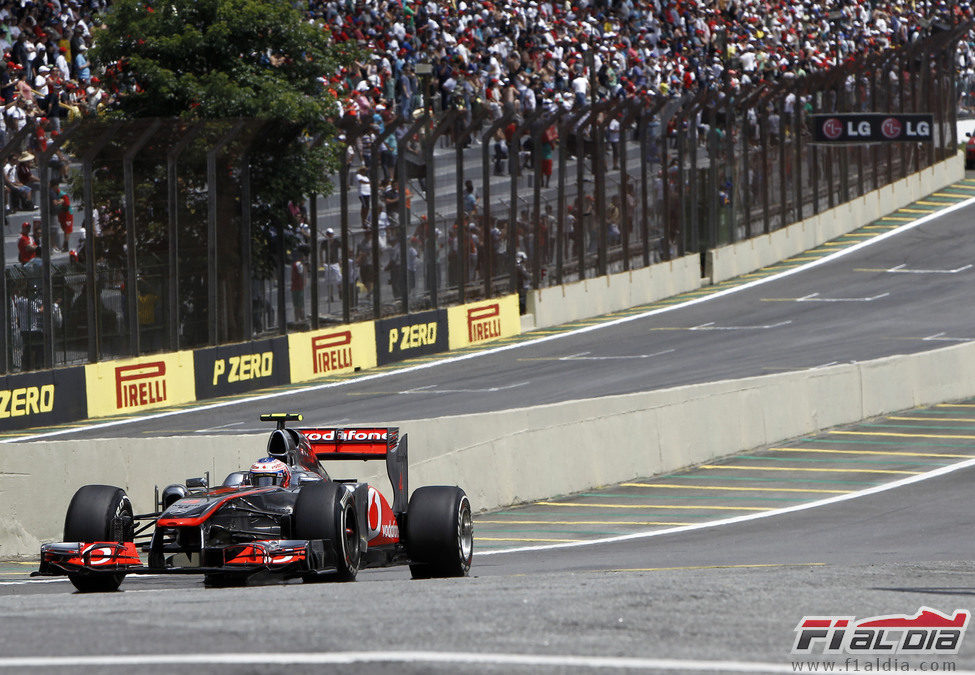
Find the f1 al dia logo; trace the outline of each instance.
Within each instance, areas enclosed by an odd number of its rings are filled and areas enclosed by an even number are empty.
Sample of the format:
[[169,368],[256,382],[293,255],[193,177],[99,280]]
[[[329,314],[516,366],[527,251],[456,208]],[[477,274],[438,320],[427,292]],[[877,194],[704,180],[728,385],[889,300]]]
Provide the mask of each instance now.
[[915,615],[890,615],[864,618],[829,616],[804,616],[795,628],[796,638],[792,650],[792,654],[807,654],[904,655],[950,655],[958,653],[970,619],[970,611],[957,609],[950,616],[928,607],[921,607]]

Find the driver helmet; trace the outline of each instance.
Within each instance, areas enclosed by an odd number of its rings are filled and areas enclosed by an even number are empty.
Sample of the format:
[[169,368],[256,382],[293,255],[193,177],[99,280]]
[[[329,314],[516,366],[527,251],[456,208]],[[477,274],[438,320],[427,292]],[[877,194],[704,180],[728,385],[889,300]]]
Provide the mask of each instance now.
[[250,468],[250,482],[253,487],[264,487],[273,486],[288,487],[290,483],[290,470],[285,463],[272,457],[265,457],[254,463]]

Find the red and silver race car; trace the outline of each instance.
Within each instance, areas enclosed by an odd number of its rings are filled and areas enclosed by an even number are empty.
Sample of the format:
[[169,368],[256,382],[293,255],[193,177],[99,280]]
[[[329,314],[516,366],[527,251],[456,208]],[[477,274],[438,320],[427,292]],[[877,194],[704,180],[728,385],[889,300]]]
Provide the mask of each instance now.
[[[472,508],[464,490],[455,486],[418,487],[409,497],[407,470],[407,435],[399,436],[397,428],[287,428],[286,422],[302,420],[300,414],[263,414],[261,420],[277,422],[267,445],[266,456],[247,471],[232,472],[219,487],[209,487],[209,476],[166,487],[156,498],[156,512],[136,516],[126,493],[120,488],[93,484],[80,488],[69,503],[62,542],[42,545],[40,568],[34,575],[47,576],[67,575],[79,592],[116,591],[127,574],[202,574],[207,586],[242,585],[254,580],[302,578],[305,582],[354,580],[360,568],[408,564],[414,578],[467,576],[473,552]],[[375,487],[352,480],[331,479],[319,460],[353,460],[385,459],[393,494],[392,506]]]

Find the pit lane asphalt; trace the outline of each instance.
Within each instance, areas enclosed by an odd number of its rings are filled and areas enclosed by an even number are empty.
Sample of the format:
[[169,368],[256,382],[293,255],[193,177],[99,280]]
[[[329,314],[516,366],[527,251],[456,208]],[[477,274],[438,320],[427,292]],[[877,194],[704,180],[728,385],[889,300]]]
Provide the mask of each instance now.
[[[621,323],[613,321],[712,295],[793,269],[843,250],[975,196],[975,181],[966,179],[836,240],[755,273],[653,304],[494,343],[518,348],[501,352],[487,350],[470,359],[475,350],[418,360],[349,377],[312,383],[295,394],[280,391],[268,398],[239,397],[216,409],[191,406],[171,417],[142,416],[116,426],[100,426],[97,421],[60,427],[57,438],[138,437],[195,433],[264,433],[267,429],[256,420],[267,410],[297,410],[313,423],[384,422],[514,408],[807,368],[927,350],[975,338],[975,295],[970,290],[975,278],[975,239],[971,237],[975,206],[969,205],[829,262],[710,300]],[[2,436],[10,441],[29,434],[9,431]],[[604,327],[583,334],[572,331],[599,324]],[[401,368],[419,365],[429,366],[400,373]],[[566,336],[539,343],[534,338]]]

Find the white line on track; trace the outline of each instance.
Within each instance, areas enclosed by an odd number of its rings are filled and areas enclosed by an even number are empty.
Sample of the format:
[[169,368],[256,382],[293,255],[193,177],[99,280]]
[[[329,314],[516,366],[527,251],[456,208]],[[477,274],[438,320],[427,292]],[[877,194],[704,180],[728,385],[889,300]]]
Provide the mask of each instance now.
[[884,298],[889,296],[890,292],[885,292],[875,296],[870,297],[852,298],[827,298],[819,297],[819,293],[815,292],[803,297],[797,299],[796,302],[871,302],[878,299]]
[[950,269],[907,269],[905,263],[886,270],[886,272],[891,273],[931,274],[956,274],[967,270],[973,267],[972,263],[958,268]]
[[612,543],[636,539],[647,538],[724,526],[806,510],[871,495],[940,476],[970,467],[975,466],[975,458],[935,469],[931,471],[869,488],[859,491],[783,508],[683,526],[627,534],[604,538],[563,543],[484,551],[477,551],[476,557],[512,553],[538,551]]
[[[665,671],[762,673],[796,673],[791,663],[755,662],[724,660],[693,660],[658,658],[618,657],[417,651],[368,651],[370,652],[296,653],[249,653],[105,655],[101,656],[23,657],[0,657],[0,668],[51,668],[161,666],[202,665],[206,666],[293,665],[410,664],[447,664],[457,666],[497,666],[535,669],[543,667],[561,670],[569,668]],[[975,675],[972,671],[951,671],[963,675]]]
[[769,276],[756,279],[709,294],[678,303],[560,333],[553,334],[533,339],[388,371],[370,374],[346,380],[318,384],[282,392],[276,392],[130,418],[4,439],[0,439],[0,444],[57,437],[77,432],[107,428],[185,414],[309,393],[431,368],[446,364],[459,362],[574,336],[638,320],[713,300],[760,286],[830,262],[974,204],[973,197],[845,248],[823,257]]

